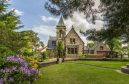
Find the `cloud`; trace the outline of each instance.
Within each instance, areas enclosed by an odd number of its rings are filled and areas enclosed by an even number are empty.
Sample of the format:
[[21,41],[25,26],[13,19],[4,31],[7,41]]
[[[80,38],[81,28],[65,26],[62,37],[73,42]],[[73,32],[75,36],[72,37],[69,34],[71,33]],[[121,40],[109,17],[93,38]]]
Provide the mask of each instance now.
[[[69,28],[70,30],[72,25],[73,25],[77,31],[83,30],[84,31],[88,30],[89,29],[93,29],[94,28],[98,30],[102,28],[104,23],[104,22],[100,20],[96,20],[95,22],[97,22],[95,24],[89,23],[88,19],[87,21],[84,14],[77,11],[73,13],[73,17],[70,18],[70,17],[64,21],[66,22],[65,23],[69,31]],[[101,19],[101,16],[100,17]]]
[[32,30],[41,35],[47,36],[52,35],[50,36],[55,36],[56,34],[56,30],[54,26],[42,25],[38,26],[34,26],[32,29]]
[[15,11],[16,15],[21,16],[24,14],[23,11],[22,11],[15,9],[13,10]]
[[[72,25],[73,25],[76,31],[82,39],[84,42],[86,46],[87,42],[92,42],[92,41],[87,40],[85,36],[83,36],[80,32],[80,30],[84,31],[84,32],[89,29],[94,29],[95,27],[96,30],[100,30],[102,27],[103,29],[104,23],[102,20],[104,18],[100,15],[103,15],[100,13],[96,15],[97,17],[97,21],[96,19],[95,24],[92,23],[87,20],[85,15],[83,14],[85,13],[81,13],[77,11],[76,10],[73,14],[73,17],[69,17],[69,18],[65,20],[65,23],[67,27],[67,32],[71,29]],[[96,3],[94,8],[96,8],[97,9],[100,3],[100,0],[96,0]]]
[[58,20],[58,19],[53,17],[41,16],[42,21],[47,22],[53,21],[57,22]]

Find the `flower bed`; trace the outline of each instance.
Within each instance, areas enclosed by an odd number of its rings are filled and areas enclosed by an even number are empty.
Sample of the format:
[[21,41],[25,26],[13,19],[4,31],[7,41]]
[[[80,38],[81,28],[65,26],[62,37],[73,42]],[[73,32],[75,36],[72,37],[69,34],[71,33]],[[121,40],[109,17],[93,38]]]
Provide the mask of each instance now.
[[7,57],[2,64],[1,66],[0,64],[0,84],[23,84],[25,81],[25,83],[30,82],[30,83],[37,79],[39,75],[40,72],[39,71],[37,68],[32,67],[32,65],[24,59],[20,57],[14,56],[9,56],[11,57]]

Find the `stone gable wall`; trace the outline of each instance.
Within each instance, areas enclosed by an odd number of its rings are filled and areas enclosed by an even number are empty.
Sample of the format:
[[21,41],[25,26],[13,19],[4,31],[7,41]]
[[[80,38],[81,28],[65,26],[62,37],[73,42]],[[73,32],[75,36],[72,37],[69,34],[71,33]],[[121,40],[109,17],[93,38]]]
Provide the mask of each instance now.
[[[78,36],[74,30],[71,30],[65,38],[65,45],[71,45],[70,42],[70,38],[75,38],[75,41],[76,43],[72,45],[77,45],[78,47],[78,55],[74,56],[75,55],[70,54],[66,54],[66,58],[67,56],[70,57],[77,57],[81,55],[82,53],[83,55],[84,48],[84,44],[80,38]],[[67,53],[67,49],[66,52]]]
[[108,46],[104,45],[106,44],[100,43],[98,44],[97,45],[97,46],[94,51],[95,51],[95,54],[97,54],[97,51],[100,51],[100,47],[101,46],[103,46],[103,50],[101,50],[102,51],[110,51],[110,49],[106,47]]

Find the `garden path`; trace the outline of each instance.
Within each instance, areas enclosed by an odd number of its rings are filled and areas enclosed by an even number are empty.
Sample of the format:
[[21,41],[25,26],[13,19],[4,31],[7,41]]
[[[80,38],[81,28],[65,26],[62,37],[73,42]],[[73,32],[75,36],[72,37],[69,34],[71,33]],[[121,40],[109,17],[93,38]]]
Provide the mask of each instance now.
[[[114,71],[119,73],[126,74],[122,72],[121,71],[120,69],[116,69],[107,67],[100,66],[89,64],[78,63],[74,63],[77,64],[90,67],[103,69]],[[127,75],[128,75],[128,74],[127,73]]]

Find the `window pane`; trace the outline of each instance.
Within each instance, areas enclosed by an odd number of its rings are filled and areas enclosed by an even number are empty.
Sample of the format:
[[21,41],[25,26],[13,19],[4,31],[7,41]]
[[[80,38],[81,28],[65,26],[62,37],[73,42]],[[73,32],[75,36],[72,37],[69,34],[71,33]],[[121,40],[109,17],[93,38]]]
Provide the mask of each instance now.
[[70,44],[72,44],[72,38],[70,38]]
[[75,50],[75,54],[78,54],[78,51],[76,47]]
[[71,54],[74,54],[74,48],[71,48]]
[[56,41],[52,41],[52,46],[56,46]]
[[70,54],[70,49],[69,47],[67,53]]
[[73,38],[73,44],[75,44],[75,38]]
[[70,42],[71,44],[75,44],[75,38],[70,38]]

